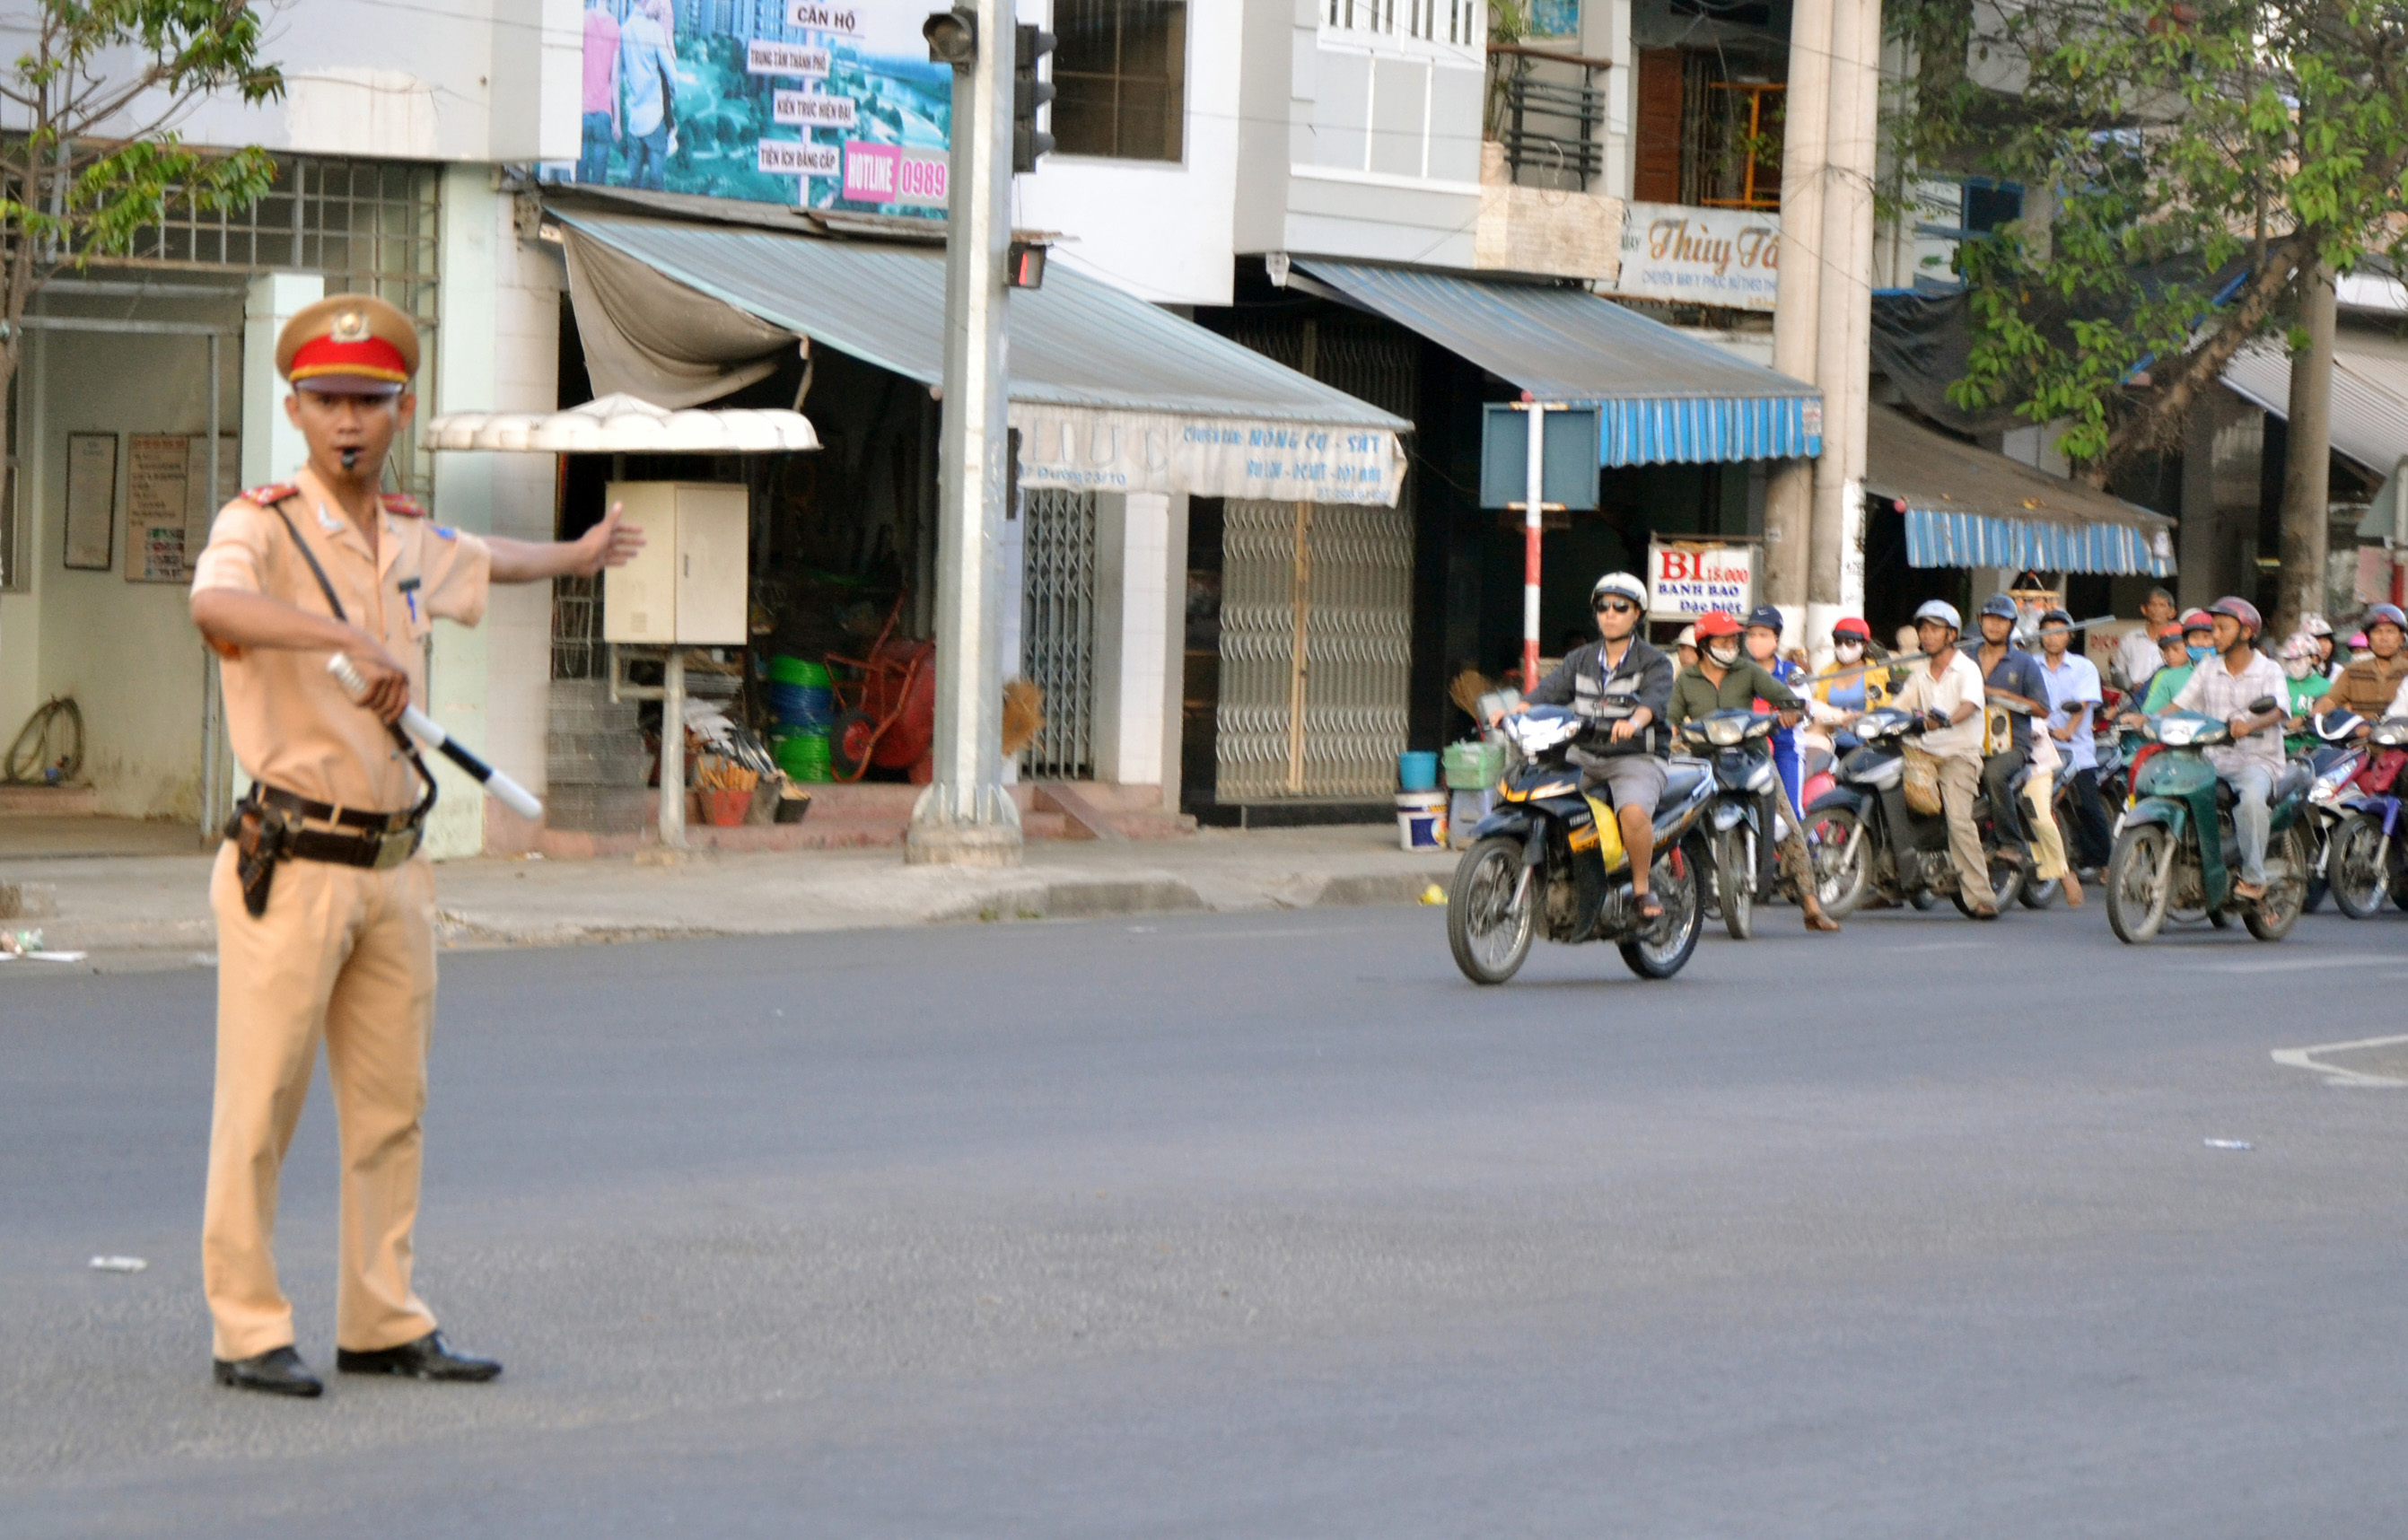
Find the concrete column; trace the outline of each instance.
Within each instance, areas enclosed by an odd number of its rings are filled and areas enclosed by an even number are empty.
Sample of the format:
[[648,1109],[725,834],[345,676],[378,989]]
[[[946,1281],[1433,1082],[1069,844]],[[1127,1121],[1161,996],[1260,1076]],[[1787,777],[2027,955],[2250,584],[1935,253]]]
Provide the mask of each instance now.
[[[444,172],[438,321],[432,338],[434,399],[422,399],[413,433],[435,415],[464,410],[549,411],[557,406],[559,264],[543,245],[517,238],[509,197],[496,188],[491,166],[463,164]],[[541,795],[545,783],[550,656],[551,585],[495,586],[483,622],[474,629],[438,621],[430,643],[429,704],[436,719],[503,771]],[[448,526],[523,539],[546,540],[555,535],[554,457],[536,454],[444,452],[434,455],[431,514]],[[437,859],[524,850],[536,832],[447,763],[431,757],[442,791],[427,841]]]
[[1878,164],[1879,69],[1881,44],[1879,0],[1839,0],[1834,11],[1822,245],[1827,259],[1819,290],[1817,382],[1824,390],[1824,453],[1815,463],[1807,635],[1823,635],[1842,613],[1861,609],[1863,491],[1869,400],[1869,345],[1874,178]]
[[1159,493],[1127,493],[1098,496],[1095,682],[1095,750],[1097,779],[1125,785],[1157,785],[1163,778],[1165,631],[1168,624],[1168,496]]
[[1184,712],[1189,498],[1182,493],[1167,498],[1164,563],[1164,623],[1162,654],[1161,734],[1158,749],[1163,811],[1177,814],[1182,794]]
[[2289,634],[2304,612],[2321,613],[2327,608],[2331,386],[2335,349],[2336,292],[2332,271],[2319,262],[2303,268],[2300,279],[2301,318],[2308,345],[2292,355],[2288,404],[2288,425],[2281,508],[2281,577],[2275,614],[2268,618],[2276,637]]
[[246,294],[241,378],[240,456],[242,484],[254,487],[288,478],[306,463],[308,451],[303,435],[292,425],[282,406],[288,389],[275,368],[277,336],[287,321],[303,308],[323,297],[323,279],[317,274],[276,273],[251,279]]
[[[1822,232],[1832,64],[1830,48],[1834,0],[1797,0],[1792,15],[1792,37],[1783,162],[1782,207],[1783,235],[1775,314],[1772,366],[1776,371],[1811,383],[1821,383],[1817,349],[1822,275]],[[1783,607],[1794,625],[1802,625],[1808,594],[1813,492],[1813,462],[1800,459],[1779,462],[1770,468],[1764,499],[1765,598]],[[1827,448],[1832,427],[1827,400],[1824,421]]]

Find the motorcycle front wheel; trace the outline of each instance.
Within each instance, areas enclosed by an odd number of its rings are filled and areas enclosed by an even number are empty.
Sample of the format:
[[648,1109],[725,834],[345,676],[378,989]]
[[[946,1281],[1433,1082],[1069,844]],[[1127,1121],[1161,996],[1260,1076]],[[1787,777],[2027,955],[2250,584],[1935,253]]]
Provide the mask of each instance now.
[[1714,883],[1720,901],[1720,917],[1729,936],[1736,941],[1746,941],[1752,938],[1755,875],[1753,854],[1743,827],[1736,827],[1715,836],[1713,851]]
[[1460,860],[1448,894],[1448,937],[1455,961],[1465,977],[1477,985],[1498,985],[1511,978],[1526,959],[1534,936],[1540,883],[1535,872],[1526,887],[1523,884],[1524,845],[1518,840],[1493,836],[1476,843]]
[[1873,855],[1870,834],[1854,811],[1841,806],[1808,814],[1808,842],[1816,896],[1826,913],[1834,919],[1843,919],[1864,904],[1870,893]]
[[2169,852],[2170,833],[2158,824],[2129,825],[2118,836],[2109,862],[2106,882],[2106,903],[2111,927],[2118,939],[2128,944],[2143,944],[2156,937],[2166,918],[2172,877],[2163,871]]
[[2306,870],[2309,854],[2307,842],[2301,831],[2295,825],[2272,841],[2269,856],[2283,862],[2286,875],[2269,884],[2263,898],[2243,907],[2241,918],[2250,934],[2259,941],[2280,941],[2288,934],[2302,912],[2307,883]]
[[2335,825],[2328,843],[2326,878],[2330,895],[2344,914],[2354,920],[2371,919],[2379,911],[2387,877],[2377,861],[2383,845],[2382,826],[2373,819],[2362,813],[2353,813]]
[[1657,857],[1651,873],[1651,889],[1660,899],[1667,913],[1659,927],[1651,934],[1618,944],[1621,956],[1633,972],[1647,979],[1669,979],[1684,967],[1696,948],[1701,930],[1701,868],[1705,860],[1703,841],[1692,840],[1675,846]]

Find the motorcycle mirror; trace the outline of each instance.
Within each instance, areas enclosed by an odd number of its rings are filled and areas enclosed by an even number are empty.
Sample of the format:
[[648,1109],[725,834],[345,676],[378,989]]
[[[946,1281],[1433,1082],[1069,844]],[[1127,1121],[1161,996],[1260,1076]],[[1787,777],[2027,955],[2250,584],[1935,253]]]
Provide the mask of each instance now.
[[2253,715],[2263,714],[2273,711],[2278,707],[2274,696],[2267,695],[2251,702],[2247,709]]

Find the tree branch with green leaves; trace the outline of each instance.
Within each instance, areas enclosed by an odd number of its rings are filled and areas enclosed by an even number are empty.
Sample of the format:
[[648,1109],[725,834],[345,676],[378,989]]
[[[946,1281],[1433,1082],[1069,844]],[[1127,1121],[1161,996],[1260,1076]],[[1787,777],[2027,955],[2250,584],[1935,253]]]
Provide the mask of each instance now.
[[1892,6],[1892,25],[1921,55],[1913,113],[1899,123],[1900,151],[1912,164],[2020,182],[2027,190],[2024,220],[1959,249],[1974,331],[1968,372],[1949,392],[1966,410],[2010,408],[2032,423],[2067,423],[2060,446],[2083,479],[2099,486],[2139,456],[2176,441],[2190,406],[2243,346],[2283,334],[2300,274],[2318,262],[2344,271],[2372,250],[2408,255],[2408,0],[2284,0],[2264,5],[2200,0],[2043,0],[1977,9],[1967,0],[1911,0]]

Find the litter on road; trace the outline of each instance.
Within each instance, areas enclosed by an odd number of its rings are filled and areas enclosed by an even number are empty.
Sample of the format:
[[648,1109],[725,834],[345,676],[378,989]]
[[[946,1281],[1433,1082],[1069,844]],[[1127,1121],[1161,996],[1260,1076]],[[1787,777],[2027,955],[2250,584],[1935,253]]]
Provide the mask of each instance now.
[[147,1260],[136,1257],[115,1255],[93,1256],[89,1264],[91,1270],[103,1272],[129,1274],[141,1272],[147,1268]]
[[2210,1137],[2202,1141],[2207,1148],[2232,1151],[2249,1151],[2255,1148],[2250,1141]]

